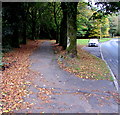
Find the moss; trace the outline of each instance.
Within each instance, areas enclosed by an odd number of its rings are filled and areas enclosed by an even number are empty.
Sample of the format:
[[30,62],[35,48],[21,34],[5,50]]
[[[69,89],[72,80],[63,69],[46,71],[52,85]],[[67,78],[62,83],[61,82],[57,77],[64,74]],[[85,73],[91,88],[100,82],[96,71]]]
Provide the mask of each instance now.
[[68,18],[67,25],[67,36],[70,41],[70,45],[67,47],[67,51],[71,58],[72,57],[76,57],[77,55],[77,49],[76,44],[77,46],[76,35],[76,24],[74,20],[76,19],[73,17],[69,19]]

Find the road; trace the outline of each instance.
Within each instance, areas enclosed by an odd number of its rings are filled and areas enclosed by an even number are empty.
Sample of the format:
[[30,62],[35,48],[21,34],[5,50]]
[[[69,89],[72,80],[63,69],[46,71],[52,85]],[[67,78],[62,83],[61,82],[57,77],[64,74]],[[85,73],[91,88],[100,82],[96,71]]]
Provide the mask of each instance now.
[[103,43],[101,43],[101,52],[103,56],[104,59],[107,63],[111,69],[114,75],[117,79],[118,80],[119,80],[118,75],[118,58],[120,58],[120,56],[117,55],[119,55],[118,52],[120,49],[120,39],[115,38],[111,40]]

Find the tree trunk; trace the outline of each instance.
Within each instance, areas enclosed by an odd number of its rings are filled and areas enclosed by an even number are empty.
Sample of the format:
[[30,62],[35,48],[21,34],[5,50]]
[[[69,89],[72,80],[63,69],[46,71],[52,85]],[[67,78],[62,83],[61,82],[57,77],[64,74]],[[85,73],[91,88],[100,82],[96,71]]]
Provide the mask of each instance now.
[[60,45],[63,46],[64,51],[65,50],[67,46],[67,7],[65,2],[61,2],[61,7],[63,11],[63,17],[61,22],[60,33]]
[[27,17],[29,10],[29,9],[26,3],[24,3],[24,10],[22,11],[24,11],[22,19],[23,24],[22,29],[23,29],[22,34],[23,39],[22,40],[22,44],[26,44],[27,42],[26,38],[27,34],[27,23],[26,25],[27,21]]
[[12,40],[12,47],[17,48],[21,47],[19,45],[19,37],[18,32],[19,34],[18,29],[18,27],[14,27],[14,30]]
[[56,26],[56,44],[59,43],[59,26],[57,20],[56,7],[56,3],[55,2],[53,3],[54,9],[54,19]]
[[76,24],[77,10],[77,4],[79,3],[75,2],[71,2],[67,3],[67,10],[68,8],[67,13],[68,11],[67,16],[67,38],[68,42],[67,47],[67,51],[70,56],[70,57],[75,58],[73,57],[77,56],[77,46],[76,39],[77,35],[76,37],[77,28]]
[[33,9],[32,12],[32,40],[34,40],[36,35],[36,9]]
[[33,19],[32,24],[32,38],[30,39],[34,40],[35,38],[35,23]]
[[57,28],[56,33],[56,44],[59,43],[59,31],[58,33],[59,30]]
[[27,27],[26,29],[26,23],[24,23],[23,28],[23,37],[22,44],[26,44],[26,31]]

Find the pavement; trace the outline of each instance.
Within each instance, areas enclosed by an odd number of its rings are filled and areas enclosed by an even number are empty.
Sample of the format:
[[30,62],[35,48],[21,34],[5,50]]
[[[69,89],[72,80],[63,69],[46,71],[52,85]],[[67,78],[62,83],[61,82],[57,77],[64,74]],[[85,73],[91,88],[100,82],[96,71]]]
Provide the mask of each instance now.
[[113,82],[105,80],[88,80],[80,78],[77,77],[72,74],[61,69],[57,63],[57,59],[56,56],[53,51],[52,47],[52,43],[46,41],[41,44],[39,48],[35,51],[33,53],[30,57],[31,63],[31,67],[29,68],[33,71],[35,71],[41,73],[34,76],[30,76],[33,77],[32,84],[28,85],[28,89],[27,90],[32,92],[34,92],[29,95],[30,96],[24,97],[24,102],[29,102],[32,106],[28,108],[22,109],[13,112],[20,113],[118,113],[118,104],[112,94],[117,92],[114,86]]

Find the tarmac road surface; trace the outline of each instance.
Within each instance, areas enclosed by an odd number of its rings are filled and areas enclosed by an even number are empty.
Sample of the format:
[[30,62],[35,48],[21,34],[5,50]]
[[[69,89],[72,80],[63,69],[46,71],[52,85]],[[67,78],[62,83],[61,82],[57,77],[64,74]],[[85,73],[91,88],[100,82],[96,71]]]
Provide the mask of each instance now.
[[114,39],[113,39],[109,41],[102,43],[101,44],[101,50],[103,57],[104,58],[111,69],[114,75],[117,79],[118,81],[120,78],[119,79],[120,75],[118,78],[118,61],[119,59],[117,58],[120,58],[120,56],[118,56],[119,54],[118,53],[120,50],[120,40],[116,38]]

